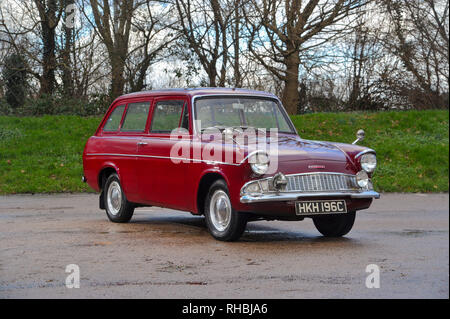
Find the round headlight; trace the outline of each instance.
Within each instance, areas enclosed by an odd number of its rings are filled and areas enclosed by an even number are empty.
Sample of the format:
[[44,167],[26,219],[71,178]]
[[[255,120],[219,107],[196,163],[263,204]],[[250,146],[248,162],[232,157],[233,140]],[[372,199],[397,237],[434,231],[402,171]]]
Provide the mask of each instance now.
[[372,153],[368,153],[363,155],[362,155],[360,159],[361,167],[364,171],[368,173],[372,173],[375,169],[377,164],[376,155]]
[[250,156],[248,160],[250,164],[252,170],[255,174],[262,175],[266,173],[269,167],[269,157],[266,153],[260,152],[259,152]]
[[356,180],[358,184],[361,188],[366,188],[369,184],[369,178],[366,172],[364,171],[359,171],[356,175]]

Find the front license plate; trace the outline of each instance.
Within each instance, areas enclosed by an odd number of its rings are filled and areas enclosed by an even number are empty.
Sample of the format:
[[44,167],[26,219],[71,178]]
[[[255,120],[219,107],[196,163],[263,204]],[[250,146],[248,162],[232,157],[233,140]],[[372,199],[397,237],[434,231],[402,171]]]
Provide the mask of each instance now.
[[296,215],[310,215],[331,214],[346,213],[347,211],[346,204],[345,200],[325,200],[323,201],[299,201],[295,203],[296,211]]

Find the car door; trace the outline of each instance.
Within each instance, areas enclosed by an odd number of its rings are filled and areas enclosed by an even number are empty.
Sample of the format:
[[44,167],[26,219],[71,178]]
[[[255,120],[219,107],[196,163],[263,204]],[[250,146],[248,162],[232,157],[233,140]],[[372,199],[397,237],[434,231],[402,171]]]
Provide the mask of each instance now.
[[127,101],[125,111],[120,126],[119,133],[114,137],[114,141],[109,146],[108,153],[110,153],[115,160],[115,164],[119,172],[123,189],[129,201],[137,201],[139,198],[137,174],[136,167],[138,143],[147,126],[147,122],[151,104],[151,99],[133,100]]
[[[152,114],[147,134],[140,139],[138,151],[139,186],[141,201],[144,203],[184,210],[188,206],[188,199],[185,191],[186,183],[186,171],[189,166],[189,154],[182,155],[176,158],[173,157],[171,153],[175,147],[179,147],[181,142],[185,145],[185,149],[189,150],[191,137],[189,110],[187,99],[184,97],[163,97],[153,100]],[[178,135],[181,139],[174,138],[172,134],[174,129],[178,129]]]

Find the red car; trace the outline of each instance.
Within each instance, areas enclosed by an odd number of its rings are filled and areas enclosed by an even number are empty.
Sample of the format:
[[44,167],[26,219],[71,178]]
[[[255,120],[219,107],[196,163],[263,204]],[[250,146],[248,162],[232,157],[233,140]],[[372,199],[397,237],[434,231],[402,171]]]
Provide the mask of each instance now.
[[[121,96],[113,102],[94,135],[88,139],[83,155],[84,174],[83,180],[100,193],[100,208],[105,209],[109,219],[114,222],[129,222],[136,206],[156,206],[191,212],[196,215],[204,215],[208,229],[215,239],[230,241],[238,239],[245,229],[248,221],[261,220],[302,220],[306,217],[312,218],[317,229],[325,236],[343,236],[351,230],[357,210],[366,209],[379,194],[373,190],[371,178],[376,166],[375,150],[355,145],[307,140],[301,138],[277,97],[269,93],[242,89],[201,88],[197,89],[174,89],[134,93]],[[357,132],[360,136],[353,144],[362,138],[363,132]]]

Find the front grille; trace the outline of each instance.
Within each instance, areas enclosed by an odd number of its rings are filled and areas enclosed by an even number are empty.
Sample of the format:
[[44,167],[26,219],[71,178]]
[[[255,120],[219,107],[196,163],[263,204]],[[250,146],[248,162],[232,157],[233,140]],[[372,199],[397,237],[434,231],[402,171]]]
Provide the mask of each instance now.
[[325,173],[305,173],[307,174],[290,175],[286,176],[288,180],[288,182],[286,191],[315,192],[314,191],[320,192],[323,191],[355,191],[359,189],[354,175]]

